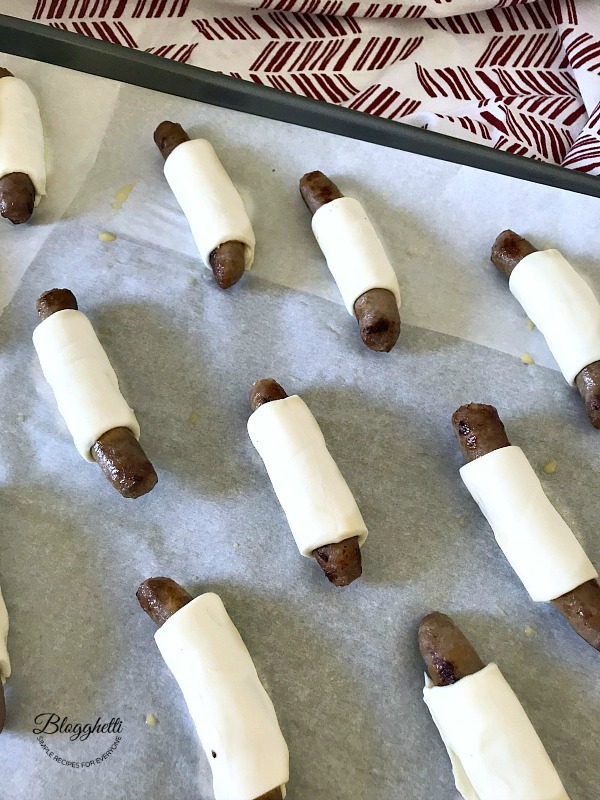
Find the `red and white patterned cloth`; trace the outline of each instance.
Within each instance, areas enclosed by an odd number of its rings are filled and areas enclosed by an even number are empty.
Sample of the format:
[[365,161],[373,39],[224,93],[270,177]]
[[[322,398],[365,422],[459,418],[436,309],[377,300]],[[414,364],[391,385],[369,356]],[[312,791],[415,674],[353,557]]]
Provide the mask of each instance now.
[[231,3],[197,0],[0,0],[0,12],[161,55],[266,85],[426,128],[593,174],[600,174],[600,0],[411,0],[402,3],[361,0],[241,0]]

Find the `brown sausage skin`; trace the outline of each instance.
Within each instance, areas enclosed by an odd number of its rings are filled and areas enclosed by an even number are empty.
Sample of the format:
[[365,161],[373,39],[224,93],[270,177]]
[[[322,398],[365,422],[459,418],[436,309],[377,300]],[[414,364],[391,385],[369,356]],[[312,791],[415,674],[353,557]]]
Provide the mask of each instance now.
[[270,791],[263,795],[256,800],[283,800],[283,797],[280,786]]
[[[497,237],[492,248],[491,259],[495,266],[508,277],[520,261],[526,256],[538,250],[527,240],[510,230],[505,230]],[[575,380],[576,386],[584,402],[586,413],[593,427],[600,430],[600,360],[587,366],[577,375]]]
[[312,216],[322,206],[334,200],[342,198],[343,195],[337,186],[326,176],[320,171],[314,171],[304,175],[300,180],[299,186],[301,195]]
[[45,292],[36,300],[36,310],[41,321],[43,321],[56,312],[63,310],[78,310],[78,306],[77,301],[73,293],[68,289],[59,289],[55,288]]
[[424,617],[420,624],[418,634],[418,642],[421,653],[432,681],[437,686],[445,686],[453,684],[465,677],[481,670],[485,665],[468,640],[450,617],[439,612],[435,612]]
[[[376,352],[390,352],[398,339],[401,326],[398,305],[394,294],[386,289],[380,288],[367,291],[354,302],[354,310],[362,340],[369,349]],[[307,207],[313,215],[322,206],[344,196],[336,185],[319,170],[305,174],[300,181],[300,192]]]
[[362,576],[362,560],[358,537],[356,536],[344,540],[338,543],[326,545],[314,550],[312,554],[330,582],[336,586],[341,587],[347,586]]
[[174,614],[193,599],[187,591],[172,579],[167,577],[156,577],[145,580],[139,587],[136,593],[137,598],[141,607],[155,623],[159,628]]
[[566,618],[579,635],[600,652],[600,585],[598,580],[591,580],[552,601],[554,605]]
[[6,708],[5,701],[4,686],[0,680],[0,732],[1,734],[5,726],[6,716]]
[[[330,582],[337,586],[347,586],[362,575],[362,563],[361,552],[358,542],[358,537],[351,537],[338,543],[329,544],[314,550],[312,554]],[[249,398],[251,410],[254,411],[265,403],[283,399],[288,396],[285,391],[273,378],[257,380],[251,387]]]
[[462,406],[454,412],[452,419],[453,427],[463,454],[467,463],[490,452],[510,445],[504,426],[494,406],[477,403],[472,403]]
[[189,141],[190,137],[180,124],[169,121],[163,121],[157,127],[154,132],[154,141],[165,161],[175,148],[184,142]]
[[0,178],[0,215],[14,224],[20,224],[28,221],[31,217],[34,209],[36,193],[34,185],[28,174],[20,172],[14,172]]
[[[216,248],[209,256],[210,265],[218,285],[222,289],[229,288],[238,282],[245,273],[245,247],[242,242],[234,241],[228,241]],[[165,161],[176,147],[185,142],[190,140],[189,136],[179,123],[164,121],[159,124],[154,133],[154,140]]]
[[594,427],[600,431],[600,361],[596,361],[586,367],[577,375],[575,380],[576,386],[584,402],[587,416]]
[[0,67],[0,79],[6,77],[14,77],[12,73],[7,69],[2,67]]
[[153,466],[139,443],[131,431],[124,427],[117,427],[103,434],[93,445],[91,449],[91,455],[114,487],[124,498],[135,499],[144,495],[151,491],[158,482],[158,478]]
[[249,398],[252,413],[259,407],[265,403],[286,398],[287,394],[283,388],[272,378],[256,380],[251,387]]
[[491,260],[495,267],[507,277],[509,277],[514,269],[521,260],[528,255],[538,250],[527,240],[511,230],[506,230],[498,235],[493,245],[491,253]]
[[219,247],[212,251],[209,257],[209,262],[218,285],[222,289],[228,289],[239,281],[245,272],[245,246],[242,242],[236,241],[229,241],[220,245]]
[[[122,496],[129,499],[137,498],[149,492],[156,485],[158,478],[154,469],[134,435],[128,428],[118,427],[106,432],[93,445],[90,452],[93,458],[101,468],[107,478]],[[78,310],[77,300],[69,289],[52,289],[42,294],[36,301],[36,309],[41,321],[62,310]]]
[[372,289],[361,295],[354,303],[354,310],[362,340],[369,349],[376,352],[390,352],[399,338],[401,326],[398,304],[395,295],[387,289]]

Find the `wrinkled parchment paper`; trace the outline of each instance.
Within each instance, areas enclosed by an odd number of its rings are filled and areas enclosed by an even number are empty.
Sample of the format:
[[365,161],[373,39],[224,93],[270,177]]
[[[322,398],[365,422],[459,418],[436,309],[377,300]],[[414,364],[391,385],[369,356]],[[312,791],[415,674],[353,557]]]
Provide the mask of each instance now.
[[[580,639],[550,605],[533,604],[500,552],[484,519],[459,480],[461,459],[450,425],[451,413],[465,401],[497,404],[513,443],[523,446],[554,503],[576,531],[592,560],[599,564],[598,437],[585,418],[579,396],[564,383],[539,333],[529,328],[524,314],[488,260],[491,243],[499,231],[510,226],[542,246],[559,246],[600,294],[600,217],[596,200],[164,95],[8,56],[2,63],[27,80],[41,103],[50,169],[47,194],[29,226],[0,225],[0,384],[3,400],[0,452],[0,580],[10,614],[13,675],[6,686],[8,717],[0,742],[0,800],[212,798],[210,772],[179,690],[153,643],[154,627],[134,599],[138,583],[152,575],[170,575],[194,593],[217,590],[246,642],[277,710],[291,752],[290,800],[455,800],[449,761],[422,700],[423,668],[415,641],[420,616],[436,608],[454,616],[485,660],[497,662],[525,706],[573,800],[592,800],[600,781],[600,655]],[[371,530],[363,552],[364,578],[343,591],[329,585],[316,564],[299,556],[264,469],[246,434],[248,388],[255,379],[270,375],[307,400]],[[94,466],[78,456],[41,374],[31,341],[35,297],[53,286],[70,286],[95,326],[142,426],[142,443],[160,474],[157,489],[139,501],[122,500]],[[363,346],[318,250],[297,186],[301,174],[320,168],[367,208],[397,269],[403,294],[401,339],[391,355],[373,354]],[[151,132],[165,118],[180,121],[194,136],[208,136],[246,200],[258,240],[255,266],[238,287],[222,293],[199,260],[188,228],[164,179]],[[82,723],[120,719],[119,730],[72,742],[66,732],[35,736],[36,716],[46,714]],[[552,457],[558,462],[554,475],[540,470]],[[519,357],[526,352],[537,363],[526,366]]]

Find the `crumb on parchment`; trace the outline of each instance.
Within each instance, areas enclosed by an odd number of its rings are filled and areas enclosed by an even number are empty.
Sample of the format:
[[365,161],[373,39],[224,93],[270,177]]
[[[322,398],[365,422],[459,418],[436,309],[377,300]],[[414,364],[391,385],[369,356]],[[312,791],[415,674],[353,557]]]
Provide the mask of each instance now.
[[528,353],[525,353],[521,355],[520,360],[525,364],[530,365],[535,364],[535,362],[532,356]]
[[193,425],[194,425],[198,422],[199,418],[199,414],[194,410],[193,409],[188,418],[189,423]]
[[532,637],[537,633],[536,629],[533,626],[529,625],[524,628],[524,632],[528,637]]
[[528,318],[526,322],[527,329],[530,331],[534,330],[536,326],[535,325],[532,320]]
[[556,459],[550,458],[545,464],[542,468],[544,473],[550,475],[555,473],[557,468],[557,463]]
[[114,233],[108,232],[101,232],[98,236],[99,240],[103,242],[110,242],[114,241],[118,238],[117,237]]
[[146,716],[145,721],[146,725],[150,727],[154,727],[158,724],[158,720],[154,714],[150,713],[149,712]]

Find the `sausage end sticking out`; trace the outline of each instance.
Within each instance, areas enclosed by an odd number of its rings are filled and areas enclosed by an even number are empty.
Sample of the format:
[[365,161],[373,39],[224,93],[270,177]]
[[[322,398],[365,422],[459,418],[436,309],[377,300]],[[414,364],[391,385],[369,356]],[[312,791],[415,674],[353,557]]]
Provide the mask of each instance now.
[[258,380],[254,382],[251,388],[249,396],[250,407],[253,412],[262,405],[269,402],[286,398],[287,394],[283,388],[272,378]]
[[20,224],[28,221],[33,213],[35,203],[36,191],[30,176],[21,172],[14,172],[0,178],[0,215],[14,224]]
[[576,377],[576,386],[584,402],[587,415],[594,428],[600,429],[600,361],[596,361],[584,368]]
[[179,123],[175,123],[170,121],[164,121],[159,124],[154,132],[154,141],[165,160],[177,146],[189,140],[189,136]]
[[386,289],[373,289],[366,292],[357,299],[354,304],[354,312],[359,325],[360,335],[365,345],[374,352],[390,352],[396,343],[400,334],[401,323],[397,301],[393,293]]
[[340,587],[347,586],[362,575],[362,560],[358,537],[355,536],[337,543],[323,546],[313,551],[313,556],[331,583]]
[[596,649],[600,651],[600,585],[597,580],[591,580],[552,601],[554,605],[566,618],[577,633]]
[[222,244],[213,251],[209,257],[209,261],[218,286],[222,289],[227,289],[236,284],[245,273],[245,247],[243,243],[239,241],[229,241]]
[[136,593],[137,598],[141,607],[155,623],[159,628],[174,614],[193,599],[188,592],[171,578],[163,577],[156,577],[145,580],[139,587]]
[[[156,485],[158,478],[154,469],[132,432],[126,427],[117,427],[106,432],[94,443],[90,451],[93,458],[99,465],[110,482],[125,498],[137,498],[147,493]],[[36,310],[42,322],[56,312],[68,309],[77,310],[78,304],[74,295],[69,289],[52,289],[42,294],[36,301]]]
[[[341,542],[327,545],[314,550],[312,554],[330,582],[337,586],[347,586],[362,575],[361,551],[358,542],[358,537],[352,537]],[[285,391],[274,379],[268,378],[256,381],[251,388],[249,397],[251,409],[253,412],[263,404],[288,397]]]
[[55,313],[62,310],[78,310],[78,306],[77,301],[73,293],[68,289],[61,289],[55,288],[45,292],[36,300],[36,310],[42,322],[50,316]]
[[14,77],[13,74],[8,69],[0,67],[0,79],[6,77]]
[[434,612],[424,617],[420,624],[418,634],[418,642],[421,653],[432,681],[437,686],[446,686],[455,683],[462,678],[479,671],[485,666],[475,650],[461,631],[448,616],[438,612]]
[[510,445],[504,426],[494,406],[477,403],[471,403],[462,406],[453,413],[452,422],[456,436],[466,461],[469,462],[490,452]]
[[280,787],[278,787],[270,791],[263,795],[256,800],[283,800],[283,795]]
[[158,482],[158,478],[155,470],[138,441],[130,430],[124,427],[117,427],[102,435],[94,444],[91,449],[91,455],[100,467],[111,484],[127,499],[135,499],[151,491]]
[[322,206],[334,200],[342,198],[343,195],[335,184],[326,176],[320,171],[314,171],[304,175],[300,180],[299,186],[301,195],[307,207],[313,215]]
[[[400,332],[400,316],[397,302],[393,293],[386,289],[374,288],[362,294],[354,303],[354,312],[359,325],[360,335],[365,345],[374,352],[390,352],[398,339]],[[305,174],[300,181],[300,192],[307,207],[313,215],[322,206],[344,196],[337,187],[323,172],[315,171]]]
[[529,255],[537,250],[529,241],[510,230],[504,230],[496,239],[493,245],[491,253],[491,260],[495,267],[507,277],[509,277],[514,269],[521,260],[528,255]]
[[0,680],[0,733],[2,733],[5,724],[6,716],[6,708],[5,701],[4,686]]

